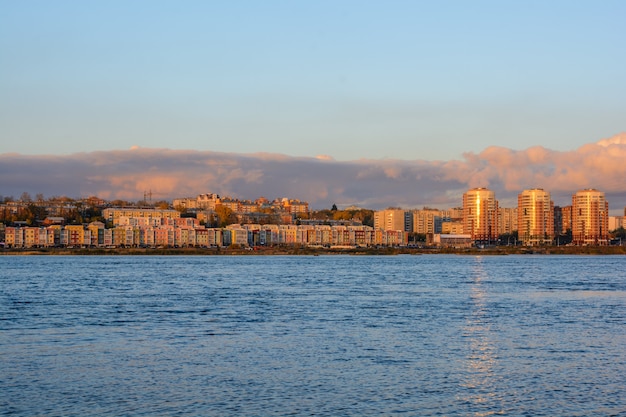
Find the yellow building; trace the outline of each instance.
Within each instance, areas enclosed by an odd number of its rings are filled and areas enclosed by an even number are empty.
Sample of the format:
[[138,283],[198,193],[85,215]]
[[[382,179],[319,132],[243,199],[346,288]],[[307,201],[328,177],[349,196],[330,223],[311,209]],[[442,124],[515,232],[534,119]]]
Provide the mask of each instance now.
[[64,229],[66,236],[66,240],[65,244],[69,246],[81,246],[85,245],[85,228],[81,225],[67,225]]
[[412,231],[421,234],[432,234],[441,232],[442,214],[440,210],[425,208],[421,210],[415,210],[412,212],[413,220],[413,226]]
[[459,221],[445,221],[443,222],[442,223],[442,227],[441,234],[450,234],[459,235],[463,234],[463,223]]
[[514,231],[518,231],[518,211],[517,207],[513,208],[506,208],[498,207],[498,234],[501,235],[506,234],[510,234]]
[[96,221],[89,224],[86,228],[91,232],[90,234],[91,240],[90,245],[95,246],[104,245],[104,231],[105,227],[104,223]]
[[115,225],[120,224],[120,218],[172,218],[180,218],[180,212],[176,210],[163,210],[148,208],[107,208],[103,210],[103,216],[107,221],[111,221]]
[[609,226],[608,222],[609,214],[609,206],[604,193],[595,189],[587,189],[576,192],[572,197],[572,238],[574,244],[583,245],[604,245],[608,244],[609,238]]
[[39,228],[35,227],[23,227],[24,239],[24,247],[29,248],[39,246]]
[[554,238],[554,205],[551,199],[550,193],[540,188],[523,190],[518,196],[518,239],[525,245],[532,246],[546,244],[551,244]]
[[493,191],[485,188],[475,188],[466,192],[463,196],[463,229],[465,234],[470,234],[473,240],[487,243],[496,242],[498,235],[498,204]]
[[389,231],[393,230],[408,231],[413,228],[407,229],[407,223],[411,223],[413,220],[412,213],[406,211],[401,209],[389,209],[385,210],[374,212],[374,228]]

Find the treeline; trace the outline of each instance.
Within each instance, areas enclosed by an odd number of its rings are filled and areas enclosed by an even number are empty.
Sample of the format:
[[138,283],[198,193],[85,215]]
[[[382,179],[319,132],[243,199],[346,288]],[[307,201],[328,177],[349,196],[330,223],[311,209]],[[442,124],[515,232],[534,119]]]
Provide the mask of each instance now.
[[311,211],[308,217],[313,220],[353,221],[361,222],[364,225],[374,227],[374,210],[357,208],[353,209],[349,209],[339,210],[335,205],[330,209],[322,209],[324,210]]
[[45,199],[42,194],[37,194],[35,198],[31,198],[30,193],[23,193],[21,197],[17,200],[11,196],[5,197],[0,196],[0,222],[7,224],[19,222],[24,222],[29,225],[36,225],[42,222],[48,217],[62,217],[67,224],[79,224],[102,220],[102,207],[86,199],[78,200],[63,196],[56,196]]

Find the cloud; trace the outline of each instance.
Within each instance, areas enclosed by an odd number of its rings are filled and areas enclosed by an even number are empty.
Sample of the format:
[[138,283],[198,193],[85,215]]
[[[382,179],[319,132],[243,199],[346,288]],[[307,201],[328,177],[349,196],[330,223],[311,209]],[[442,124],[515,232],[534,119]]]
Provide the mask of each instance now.
[[611,208],[622,210],[626,202],[626,133],[585,145],[571,151],[561,152],[537,146],[522,150],[491,146],[478,153],[466,152],[461,160],[439,161],[407,160],[376,160],[336,161],[326,155],[309,158],[266,153],[240,154],[185,150],[157,149],[134,147],[128,150],[104,151],[57,156],[39,155],[0,154],[0,195],[18,197],[23,192],[42,193],[46,196],[65,195],[72,197],[98,196],[109,199],[141,200],[145,192],[151,192],[154,200],[191,196],[209,192],[245,199],[290,197],[308,201],[313,208],[328,208],[334,203],[340,205],[355,205],[375,209],[396,206],[408,208],[431,206],[444,208],[460,206],[462,195],[468,188],[480,186],[492,188],[503,206],[515,207],[517,193],[526,188],[541,187],[551,192],[556,205],[569,205],[574,192],[583,188],[597,188],[607,193]]

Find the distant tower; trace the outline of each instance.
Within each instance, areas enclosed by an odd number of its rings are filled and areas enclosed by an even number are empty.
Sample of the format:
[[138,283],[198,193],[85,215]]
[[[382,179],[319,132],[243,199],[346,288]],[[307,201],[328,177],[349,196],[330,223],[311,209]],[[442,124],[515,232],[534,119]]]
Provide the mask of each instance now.
[[523,190],[518,196],[518,231],[519,239],[525,245],[534,246],[532,245],[551,244],[554,237],[554,205],[550,197],[550,193],[540,188]]
[[607,245],[609,240],[608,229],[609,206],[604,193],[595,189],[586,189],[576,192],[572,197],[572,235],[573,243],[579,245]]
[[487,243],[496,242],[498,235],[498,204],[493,191],[485,188],[475,188],[466,192],[463,196],[463,229],[465,234],[471,235],[472,240]]

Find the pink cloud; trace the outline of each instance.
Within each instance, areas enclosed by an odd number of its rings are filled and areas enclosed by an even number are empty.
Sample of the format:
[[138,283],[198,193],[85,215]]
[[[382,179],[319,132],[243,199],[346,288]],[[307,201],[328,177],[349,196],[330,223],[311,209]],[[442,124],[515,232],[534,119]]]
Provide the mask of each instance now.
[[240,154],[162,149],[135,148],[130,150],[104,151],[58,156],[31,156],[0,153],[0,195],[19,197],[22,192],[41,193],[47,196],[64,195],[75,197],[95,195],[110,199],[140,200],[146,191],[152,191],[154,199],[169,199],[209,192],[253,199],[262,196],[270,198],[290,197],[307,201],[315,208],[326,208],[334,204],[354,204],[376,209],[392,206],[411,207],[431,206],[450,207],[461,205],[461,194],[469,188],[479,186],[492,188],[501,201],[514,202],[517,194],[525,188],[542,187],[552,193],[556,204],[567,205],[571,194],[582,188],[594,187],[606,192],[612,208],[623,208],[626,202],[626,132],[613,137],[585,145],[572,151],[560,152],[537,146],[520,151],[491,145],[480,153],[466,153],[461,160],[440,161],[366,160],[344,162],[325,157],[297,158],[279,154]]

